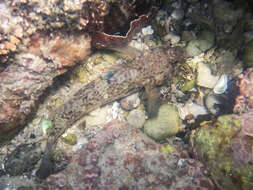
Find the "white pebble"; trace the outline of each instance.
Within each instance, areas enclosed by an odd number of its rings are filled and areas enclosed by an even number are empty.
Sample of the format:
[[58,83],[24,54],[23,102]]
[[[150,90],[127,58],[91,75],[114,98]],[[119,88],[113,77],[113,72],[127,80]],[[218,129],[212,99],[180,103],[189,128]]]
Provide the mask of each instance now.
[[228,79],[227,75],[223,74],[223,76],[222,74],[215,86],[213,90],[214,92],[214,93],[218,94],[222,94],[226,91],[227,87]]
[[144,28],[142,28],[142,33],[144,36],[151,35],[154,33],[154,32],[151,26],[150,25]]
[[180,40],[180,37],[170,32],[168,33],[163,37],[163,41],[168,42],[166,41],[170,41],[172,45],[173,44],[177,44]]
[[200,86],[208,88],[214,88],[214,87],[219,79],[219,77],[212,74],[212,72],[208,65],[202,62],[199,62],[198,65],[198,70],[197,81],[197,85]]

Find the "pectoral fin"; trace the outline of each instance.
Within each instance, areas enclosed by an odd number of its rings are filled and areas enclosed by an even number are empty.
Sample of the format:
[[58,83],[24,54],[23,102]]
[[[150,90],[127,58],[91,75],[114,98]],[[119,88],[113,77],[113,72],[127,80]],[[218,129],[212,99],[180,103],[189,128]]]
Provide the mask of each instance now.
[[160,93],[160,92],[159,88],[155,87],[151,88],[152,87],[145,87],[146,98],[145,105],[146,111],[149,117],[149,118],[153,118],[157,116],[158,110],[161,104]]

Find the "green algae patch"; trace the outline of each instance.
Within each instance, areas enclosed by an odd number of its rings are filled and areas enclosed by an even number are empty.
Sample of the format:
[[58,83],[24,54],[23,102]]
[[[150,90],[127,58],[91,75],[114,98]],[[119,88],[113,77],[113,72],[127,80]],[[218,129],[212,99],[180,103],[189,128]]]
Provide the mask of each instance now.
[[193,80],[189,80],[191,81],[186,81],[184,85],[182,86],[181,90],[185,92],[186,91],[188,91],[192,89],[192,87],[193,89],[195,85],[195,81]]
[[77,81],[84,83],[88,82],[88,78],[87,71],[84,69],[86,68],[80,67],[75,74],[76,74],[76,77]]
[[48,120],[44,120],[46,119],[42,120],[41,124],[43,133],[44,135],[48,134],[48,130],[52,127],[53,124],[52,121]]
[[62,138],[62,141],[67,144],[69,145],[73,145],[72,146],[76,144],[77,142],[77,138],[75,134],[68,134],[68,135]]
[[165,146],[161,146],[161,152],[164,154],[169,154],[175,151],[175,148],[174,147],[170,145],[165,145],[167,146],[163,145]]
[[253,185],[252,181],[253,177],[252,170],[253,172],[253,165],[249,163],[240,163],[240,156],[241,152],[236,152],[235,145],[238,145],[241,141],[239,133],[240,133],[242,125],[241,120],[236,118],[234,115],[225,115],[219,117],[216,122],[203,122],[200,127],[201,128],[196,129],[195,134],[191,135],[190,142],[197,154],[198,159],[204,163],[209,170],[212,177],[219,189],[228,189],[235,190],[239,189],[248,190],[253,189]]

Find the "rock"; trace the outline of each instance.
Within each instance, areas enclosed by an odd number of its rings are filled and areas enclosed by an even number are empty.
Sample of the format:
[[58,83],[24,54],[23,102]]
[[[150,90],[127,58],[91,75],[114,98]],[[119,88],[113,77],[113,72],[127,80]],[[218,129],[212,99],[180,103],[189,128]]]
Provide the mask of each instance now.
[[22,144],[17,147],[10,155],[8,155],[7,159],[4,164],[5,165],[5,169],[8,174],[12,176],[15,176],[20,175],[25,172],[31,171],[35,166],[39,160],[41,156],[42,150],[40,146],[40,143],[34,143],[32,144]]
[[188,42],[194,39],[194,33],[190,31],[183,31],[182,34],[182,40]]
[[243,57],[246,67],[253,67],[253,40],[250,40],[252,41],[248,42],[244,50]]
[[197,85],[208,88],[213,88],[216,84],[219,79],[219,76],[217,76],[213,75],[211,70],[208,66],[208,65],[202,62],[199,62],[198,65],[197,72],[198,70],[197,81]]
[[209,112],[216,116],[224,114],[232,113],[232,108],[233,102],[232,98],[228,96],[225,94],[219,94],[211,93],[206,96],[205,101],[206,108],[207,108]]
[[109,111],[112,107],[112,105],[106,105],[91,112],[86,116],[84,116],[85,121],[86,123],[86,127],[90,127],[96,125],[100,125],[107,122],[108,114]]
[[155,32],[154,31],[150,25],[144,28],[142,28],[142,33],[144,36],[151,35]]
[[215,41],[215,37],[213,33],[209,31],[202,31],[198,37],[198,39],[194,39],[189,42],[186,48],[187,54],[189,56],[196,56],[206,51],[212,47],[214,45]]
[[201,31],[198,38],[200,41],[200,49],[204,52],[209,49],[214,45],[215,41],[215,36],[214,32],[207,30],[203,30],[205,31]]
[[215,18],[216,19],[220,22],[228,23],[231,22],[235,22],[240,18],[243,13],[243,10],[239,9],[233,9],[231,3],[229,2],[224,1],[218,2],[218,0],[214,7],[213,13]]
[[115,120],[103,126],[105,127],[91,139],[88,144],[76,152],[73,156],[71,161],[68,165],[66,169],[50,176],[41,184],[34,189],[74,189],[78,190],[89,189],[138,189],[157,190],[166,189],[170,190],[177,189],[199,189],[204,188],[212,190],[214,186],[212,182],[206,175],[206,170],[201,163],[196,160],[190,158],[186,151],[180,145],[168,144],[162,146],[156,143],[145,135],[140,130],[131,128],[126,123]]
[[218,94],[222,94],[227,90],[228,84],[227,85],[228,81],[228,76],[224,74],[222,74],[219,79],[215,85],[213,89],[214,93]]
[[127,117],[127,121],[130,125],[135,127],[138,128],[142,128],[145,122],[146,118],[144,111],[137,109],[135,109],[131,111],[130,112]]
[[163,37],[163,41],[167,42],[170,41],[172,45],[173,44],[177,44],[180,40],[180,36],[177,35],[170,32],[168,33]]
[[252,155],[253,153],[252,146],[253,148],[253,143],[252,130],[248,136],[248,131],[249,127],[252,128],[252,123],[253,113],[248,113],[240,116],[232,115],[228,115],[220,116],[215,123],[211,122],[203,122],[200,128],[196,129],[191,135],[191,143],[192,151],[195,157],[204,162],[211,174],[212,179],[214,180],[219,190],[220,189],[228,189],[235,190],[240,189],[245,190],[249,190],[253,189],[253,185],[252,181],[253,175],[252,173],[253,169],[253,159]]
[[202,52],[200,48],[200,42],[197,40],[191,40],[188,44],[186,48],[186,51],[188,56],[193,56],[191,57],[195,56],[200,55]]
[[253,31],[247,31],[249,32],[245,32],[243,35],[246,43],[251,42],[249,41],[253,40]]
[[62,137],[62,141],[67,144],[69,145],[73,145],[72,146],[76,144],[77,144],[77,138],[75,134],[67,134],[66,136]]
[[190,90],[194,88],[195,84],[195,80],[187,80],[183,86],[181,88],[182,91],[185,92]]
[[[235,53],[227,50],[227,51],[220,52],[222,53],[217,57],[216,62],[216,64],[219,65],[219,73],[223,73],[227,75],[235,75],[236,71],[241,69],[241,65],[239,69],[238,66],[238,59],[237,61]],[[238,74],[241,72],[240,70]]]
[[178,111],[172,105],[164,104],[159,108],[158,115],[156,118],[147,120],[145,124],[144,125],[144,132],[152,138],[156,140],[164,140],[164,139],[174,135],[180,131],[180,123]]
[[208,114],[208,113],[205,107],[195,103],[188,103],[183,106],[184,107],[179,107],[178,111],[179,111],[180,118],[184,120],[185,118],[186,120],[187,116],[192,115],[194,119],[195,118],[198,118],[196,117],[200,115],[204,115]]
[[171,17],[176,20],[180,20],[183,19],[184,15],[184,10],[182,9],[176,9],[172,12]]
[[120,104],[122,108],[129,111],[133,109],[138,107],[140,103],[140,101],[139,94],[137,93],[135,93],[131,95],[124,98],[120,100]]

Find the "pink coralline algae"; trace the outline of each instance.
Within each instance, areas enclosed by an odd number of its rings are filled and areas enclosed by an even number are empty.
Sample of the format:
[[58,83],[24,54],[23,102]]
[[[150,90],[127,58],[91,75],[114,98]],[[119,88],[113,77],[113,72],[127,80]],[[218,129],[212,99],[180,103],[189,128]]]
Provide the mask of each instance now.
[[240,131],[234,140],[233,147],[232,145],[233,152],[233,156],[235,160],[235,163],[240,167],[244,166],[246,164],[253,164],[253,68],[249,68],[243,73],[238,76],[239,80],[238,79],[237,85],[239,88],[239,94],[236,98],[236,100],[234,108],[234,112],[241,115],[238,115],[238,117],[241,121],[242,125],[242,127]]
[[187,151],[178,145],[172,145],[175,146],[172,152],[162,152],[162,147],[149,138],[139,130],[132,128],[124,122],[114,120],[109,123],[90,140],[87,145],[76,152],[66,169],[56,174],[49,176],[46,181],[36,187],[36,189],[74,189],[79,190],[88,189],[92,190],[99,189],[147,189],[178,189],[187,189],[191,190],[196,189],[215,189],[212,181],[208,178],[208,174],[203,164],[188,157]]
[[253,111],[246,113],[240,115],[239,117],[242,123],[242,127],[240,131],[236,136],[234,139],[232,146],[233,154],[233,156],[238,167],[242,167],[246,164],[253,164]]
[[234,113],[245,113],[252,109],[253,109],[253,68],[249,68],[243,73],[238,76],[237,86],[239,87],[239,94],[236,98],[236,100],[234,108]]

